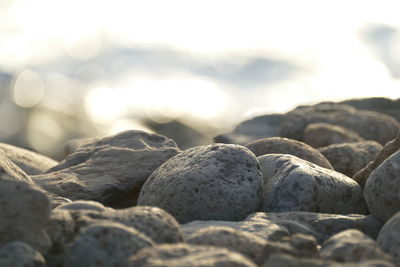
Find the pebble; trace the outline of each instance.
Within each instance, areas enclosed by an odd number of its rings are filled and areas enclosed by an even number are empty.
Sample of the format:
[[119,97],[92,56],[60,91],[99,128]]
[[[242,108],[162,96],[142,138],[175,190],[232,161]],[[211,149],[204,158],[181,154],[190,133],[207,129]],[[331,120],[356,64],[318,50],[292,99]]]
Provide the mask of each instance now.
[[268,212],[299,211],[303,211],[338,214],[367,214],[367,209],[362,193],[362,188],[354,181],[350,178],[342,174],[319,166],[291,155],[283,154],[268,154],[258,158],[261,165],[264,181],[264,188],[262,210]]
[[378,245],[383,251],[387,253],[393,257],[396,263],[400,264],[400,211],[391,218],[385,223],[378,235],[377,240]]
[[42,255],[36,250],[27,244],[23,242],[19,241],[14,241],[5,244],[0,247],[0,266],[5,267],[47,267],[46,262]]
[[138,205],[158,206],[170,213],[181,223],[197,220],[228,220],[235,221],[240,220],[258,209],[261,201],[262,185],[262,179],[259,164],[254,154],[244,147],[238,145],[222,144],[196,147],[185,151],[172,158],[165,163],[152,173],[143,186],[138,199]]
[[260,139],[244,145],[249,149],[258,157],[267,154],[290,154],[325,168],[329,169],[333,169],[333,168],[329,161],[317,150],[306,144],[302,142],[286,138],[276,137],[271,137],[273,138]]
[[374,141],[362,141],[364,142],[359,142],[336,144],[321,148],[319,150],[329,161],[332,165],[335,170],[347,176],[351,177],[366,166],[370,162],[375,159],[381,150],[383,146]]

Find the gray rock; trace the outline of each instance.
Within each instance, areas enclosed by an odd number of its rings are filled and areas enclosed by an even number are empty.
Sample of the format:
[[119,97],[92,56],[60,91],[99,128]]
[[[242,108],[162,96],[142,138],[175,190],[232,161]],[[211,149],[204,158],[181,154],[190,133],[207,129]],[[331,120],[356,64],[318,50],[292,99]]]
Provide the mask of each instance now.
[[67,156],[73,153],[81,146],[95,142],[99,140],[98,138],[92,138],[88,137],[90,138],[82,138],[70,140],[65,144],[64,148],[64,152],[65,156]]
[[375,159],[383,147],[378,143],[374,141],[362,141],[364,142],[359,142],[336,144],[321,148],[319,150],[330,162],[335,170],[350,177],[352,177],[356,173],[366,166],[370,162]]
[[143,186],[138,199],[138,205],[158,206],[169,212],[181,223],[197,220],[239,220],[258,209],[261,201],[262,185],[262,179],[257,158],[247,149],[238,145],[215,144],[207,146],[196,147],[185,151],[172,158],[165,163],[152,173]]
[[358,230],[353,229],[349,229],[336,234],[332,236],[322,244],[320,251],[321,256],[323,259],[332,260],[340,262],[358,262],[375,259],[382,260],[391,260],[389,256],[382,252],[379,248],[376,242],[368,236]]
[[243,232],[252,234],[262,238],[268,241],[274,241],[282,239],[284,237],[289,235],[289,231],[284,227],[274,223],[268,220],[262,220],[252,221],[246,220],[237,222],[229,221],[219,221],[209,220],[207,221],[193,221],[182,225],[181,228],[184,240],[186,240],[192,235],[196,232],[206,228],[213,227],[227,227]]
[[349,177],[334,171],[320,167],[314,164],[291,155],[281,154],[269,154],[258,158],[262,169],[264,180],[264,188],[262,210],[269,212],[296,211],[303,211],[338,214],[349,214],[353,213],[362,214],[367,214],[367,209],[363,197],[361,187]]
[[15,240],[19,240],[25,242],[42,253],[47,251],[50,246],[50,240],[47,234],[44,230],[45,226],[49,219],[50,211],[50,202],[47,196],[38,188],[34,185],[23,181],[3,179],[0,179],[0,244],[4,244]]
[[395,260],[395,262],[400,263],[400,211],[389,220],[385,224],[382,228],[377,238],[377,242],[380,248],[385,252],[392,256]]
[[304,131],[308,124],[321,122],[338,125],[352,130],[358,134],[363,138],[367,140],[373,140],[378,142],[382,145],[394,138],[400,127],[400,123],[392,117],[384,114],[371,111],[359,110],[344,104],[328,103],[322,103],[312,106],[301,106],[286,114],[285,114],[281,124],[280,136],[303,141],[304,139]]
[[101,203],[93,201],[83,200],[78,200],[76,201],[75,201],[58,206],[56,209],[61,210],[87,210],[102,211],[106,211],[110,209],[102,205]]
[[304,142],[313,147],[316,148],[328,146],[334,144],[355,142],[366,141],[355,132],[342,126],[324,123],[311,123],[307,125],[304,131]]
[[92,200],[97,201],[107,206],[122,208],[134,205],[139,191],[142,185],[149,175],[159,166],[172,156],[176,155],[179,151],[174,141],[162,136],[139,131],[126,131],[113,136],[103,138],[91,143],[81,146],[72,154],[67,157],[58,165],[50,169],[44,174],[32,176],[32,179],[44,189],[54,194],[74,200]]
[[382,162],[395,152],[400,149],[400,131],[399,131],[395,139],[394,139],[386,144],[375,159],[371,162],[364,168],[362,169],[353,176],[353,180],[357,181],[360,185],[364,187],[366,181],[369,176],[373,170],[377,168]]
[[21,148],[4,143],[0,143],[0,150],[2,150],[7,157],[26,173],[30,175],[34,175],[42,173],[46,171],[52,167],[58,164],[58,162],[50,158],[45,156],[26,149]]
[[269,138],[257,140],[247,144],[245,146],[253,152],[257,157],[262,155],[269,154],[290,154],[325,168],[329,169],[333,169],[332,165],[329,162],[319,151],[302,142],[297,141],[286,138],[276,137],[272,137],[274,138]]
[[247,217],[245,221],[263,222],[267,221],[278,224],[282,221],[293,221],[303,225],[317,234],[315,237],[320,244],[331,236],[342,231],[349,229],[357,229],[374,239],[376,238],[382,225],[381,222],[371,215],[366,216],[357,214],[346,215],[303,212],[285,212],[271,213],[257,212]]
[[30,246],[23,242],[19,241],[14,241],[4,245],[0,247],[0,266],[5,267],[43,267],[47,266],[45,260],[41,254]]
[[238,253],[222,248],[210,246],[191,245],[189,244],[178,243],[172,245],[168,244],[156,245],[158,246],[143,249],[131,258],[126,266],[129,267],[143,267],[147,266],[158,267],[256,267],[256,265],[244,256]]
[[365,185],[364,192],[364,196],[370,212],[379,219],[385,222],[397,212],[400,211],[400,181],[399,177],[400,167],[400,150],[399,150],[384,161],[370,174]]
[[190,244],[201,245],[207,245],[211,246],[222,247],[242,254],[246,256],[257,264],[261,264],[261,254],[263,250],[267,243],[265,239],[253,234],[228,227],[208,227],[199,230],[194,233],[187,238],[186,242]]
[[282,118],[282,114],[272,114],[270,115],[264,115],[253,118],[249,120],[244,121],[238,125],[231,133],[223,134],[214,137],[214,141],[217,143],[230,143],[239,144],[243,145],[249,142],[259,139],[271,137],[279,136],[280,125]]
[[149,238],[135,229],[127,227],[121,224],[113,222],[105,222],[93,224],[82,230],[65,253],[64,258],[63,266],[68,267],[84,266],[88,267],[109,266],[119,266],[123,267],[127,266],[128,258],[141,249],[153,245],[153,241]]

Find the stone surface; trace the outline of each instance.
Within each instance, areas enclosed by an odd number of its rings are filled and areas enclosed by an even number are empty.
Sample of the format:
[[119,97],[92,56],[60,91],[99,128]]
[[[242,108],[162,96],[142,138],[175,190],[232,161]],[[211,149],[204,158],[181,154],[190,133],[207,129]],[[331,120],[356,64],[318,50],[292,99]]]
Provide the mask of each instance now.
[[19,241],[14,241],[3,245],[0,248],[0,266],[5,267],[43,267],[47,266],[45,260],[41,254],[26,243]]
[[238,145],[216,144],[212,145],[196,147],[185,151],[172,158],[165,163],[152,173],[143,186],[138,199],[138,205],[158,206],[170,213],[181,223],[197,220],[239,220],[258,209],[261,201],[262,185],[262,179],[259,165],[255,156],[247,149]]
[[324,123],[311,123],[307,125],[304,131],[304,142],[313,147],[316,148],[328,146],[334,144],[344,143],[357,142],[364,141],[364,139],[355,132],[342,126]]
[[251,215],[246,218],[246,221],[261,222],[269,221],[269,222],[278,224],[282,221],[293,221],[303,225],[312,230],[316,235],[315,237],[320,244],[331,236],[344,230],[351,229],[357,229],[374,239],[376,238],[382,225],[380,221],[370,215],[367,216],[355,214],[348,215],[330,214],[303,212],[288,212],[270,213],[258,212]]
[[90,225],[82,230],[65,253],[64,258],[63,266],[68,267],[84,266],[88,267],[109,266],[127,266],[128,258],[141,249],[153,245],[153,241],[145,235],[134,229],[115,222],[104,222]]
[[189,244],[177,243],[179,244],[167,245],[165,244],[143,249],[131,258],[126,266],[129,267],[145,267],[149,266],[156,267],[256,267],[256,265],[244,256],[238,253],[222,248],[210,246],[191,245]]
[[56,208],[56,209],[60,210],[87,210],[102,211],[106,211],[110,209],[102,205],[101,203],[93,201],[83,200],[76,200],[78,201],[73,201],[69,203],[64,204],[57,207]]
[[244,121],[238,125],[236,127],[231,133],[223,134],[217,136],[213,139],[217,143],[230,143],[239,144],[243,145],[249,142],[259,139],[271,137],[279,136],[280,125],[282,118],[282,114],[269,114],[255,117],[251,119]]
[[332,165],[329,162],[319,151],[302,142],[286,138],[276,137],[271,137],[273,138],[260,139],[244,145],[253,152],[257,157],[262,155],[269,154],[290,154],[325,168],[329,169],[333,169]]
[[400,150],[399,150],[384,161],[370,174],[365,185],[364,192],[364,196],[370,212],[379,219],[385,222],[397,212],[400,211],[400,181],[399,177],[400,169]]
[[74,139],[67,142],[64,147],[64,152],[65,156],[68,156],[70,154],[74,153],[80,146],[92,143],[98,141],[98,139],[88,137],[90,138],[84,138]]
[[350,177],[352,177],[356,173],[366,166],[370,162],[375,159],[383,147],[378,143],[374,141],[362,141],[364,142],[359,142],[336,144],[321,148],[319,150],[330,162],[335,170]]
[[352,178],[356,181],[361,185],[364,186],[366,182],[367,179],[373,170],[377,168],[382,162],[395,152],[399,150],[400,148],[400,131],[399,131],[395,139],[392,140],[385,145],[374,161],[370,162],[367,166],[355,174]]
[[44,172],[58,164],[58,162],[50,158],[45,156],[26,149],[21,148],[4,143],[0,143],[0,148],[8,158],[12,161],[26,173],[30,175],[40,174]]
[[34,185],[26,182],[6,179],[0,179],[0,244],[4,244],[12,241],[19,240],[25,242],[42,253],[46,251],[50,246],[50,240],[47,234],[44,230],[45,224],[48,222],[50,213],[50,202],[47,196],[38,188]]
[[367,140],[373,140],[378,142],[382,145],[394,138],[400,127],[400,123],[392,117],[381,113],[370,111],[353,109],[355,108],[343,104],[329,103],[322,103],[312,106],[302,106],[298,107],[292,111],[285,114],[281,124],[280,136],[303,141],[304,139],[304,131],[308,124],[321,122],[338,125],[352,130],[358,134],[363,138]]
[[376,242],[368,236],[358,230],[353,229],[349,229],[336,234],[332,236],[322,244],[320,251],[321,257],[324,259],[332,260],[340,262],[359,262],[367,260],[377,259],[386,260],[391,260],[388,255],[387,255],[380,250]]
[[182,225],[181,228],[184,240],[186,240],[192,235],[196,232],[206,228],[215,227],[227,227],[243,232],[252,234],[264,239],[268,241],[274,241],[282,239],[284,237],[289,235],[289,231],[283,226],[274,223],[268,220],[259,220],[255,221],[245,220],[237,222],[227,221],[221,221],[209,220],[207,221],[193,221]]
[[179,151],[174,141],[162,136],[139,131],[127,131],[112,136],[103,138],[91,143],[81,146],[73,153],[66,158],[58,165],[50,169],[44,174],[32,176],[32,179],[44,189],[54,194],[74,200],[95,200],[107,206],[115,207],[119,208],[131,206],[136,203],[138,193],[142,185],[151,173],[159,166],[171,157],[177,154]]
[[395,262],[400,263],[400,211],[389,220],[385,224],[382,228],[377,238],[377,242],[379,246],[382,250],[390,255],[394,258]]
[[264,179],[264,188],[262,210],[269,212],[298,211],[303,211],[338,214],[366,214],[367,210],[362,193],[362,188],[354,181],[350,178],[342,174],[319,166],[291,155],[281,154],[270,154],[258,157],[261,166]]
[[199,230],[194,233],[187,238],[186,242],[190,244],[201,245],[207,245],[211,246],[222,247],[243,254],[256,263],[261,264],[261,254],[263,250],[267,243],[265,239],[253,234],[228,227],[208,227]]

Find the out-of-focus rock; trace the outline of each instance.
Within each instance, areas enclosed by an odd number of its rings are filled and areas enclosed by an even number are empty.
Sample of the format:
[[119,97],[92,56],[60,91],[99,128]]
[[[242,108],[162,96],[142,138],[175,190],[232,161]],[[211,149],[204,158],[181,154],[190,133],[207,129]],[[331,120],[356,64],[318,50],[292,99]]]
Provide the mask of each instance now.
[[5,267],[47,267],[46,262],[42,255],[37,251],[27,244],[23,242],[19,241],[14,241],[4,245],[0,247],[0,266]]
[[379,246],[382,250],[390,255],[394,258],[395,262],[400,263],[400,211],[389,220],[388,220],[382,228],[377,238],[377,242]]

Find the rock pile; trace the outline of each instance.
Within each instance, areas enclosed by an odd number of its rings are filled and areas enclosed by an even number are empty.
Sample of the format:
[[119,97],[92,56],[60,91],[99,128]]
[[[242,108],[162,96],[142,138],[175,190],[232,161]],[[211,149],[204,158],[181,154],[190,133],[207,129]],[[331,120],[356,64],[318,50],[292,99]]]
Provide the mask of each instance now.
[[0,266],[45,266],[56,267],[89,266],[173,266],[242,266],[246,267],[293,266],[400,266],[400,123],[388,114],[400,114],[392,109],[387,114],[379,113],[380,109],[362,110],[343,104],[324,103],[299,107],[287,113],[261,116],[241,123],[233,132],[215,137],[217,143],[180,150],[174,141],[163,136],[139,131],[128,131],[104,138],[76,140],[68,144],[66,158],[59,163],[39,154],[6,144],[0,144]]

